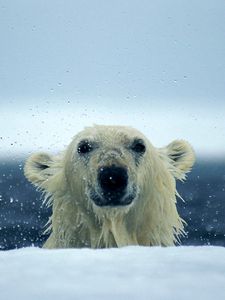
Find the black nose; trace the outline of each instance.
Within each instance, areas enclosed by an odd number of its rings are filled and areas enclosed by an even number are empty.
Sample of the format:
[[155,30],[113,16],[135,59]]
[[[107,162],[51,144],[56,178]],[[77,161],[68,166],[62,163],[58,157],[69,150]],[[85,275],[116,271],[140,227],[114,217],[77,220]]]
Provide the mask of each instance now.
[[100,168],[98,174],[98,181],[103,193],[104,198],[106,198],[110,201],[114,202],[119,201],[124,194],[125,194],[128,182],[128,176],[127,171],[126,169],[122,167],[118,167],[113,165],[114,166],[109,166]]

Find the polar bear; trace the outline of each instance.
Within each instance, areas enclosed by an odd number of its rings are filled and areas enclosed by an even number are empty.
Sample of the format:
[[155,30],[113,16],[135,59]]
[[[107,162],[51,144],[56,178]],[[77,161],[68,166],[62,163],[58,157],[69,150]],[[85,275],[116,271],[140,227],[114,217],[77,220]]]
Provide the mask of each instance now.
[[29,181],[44,193],[46,202],[52,206],[52,215],[49,221],[47,230],[51,233],[43,247],[47,248],[89,247],[93,248],[116,247],[131,245],[142,245],[151,246],[155,245],[170,246],[179,242],[179,235],[184,234],[184,222],[180,217],[176,208],[176,198],[177,194],[175,179],[184,180],[186,173],[190,171],[194,163],[195,157],[193,150],[189,143],[183,140],[175,140],[165,147],[161,148],[155,148],[144,135],[134,128],[123,126],[115,126],[96,125],[86,128],[75,136],[65,151],[56,156],[43,153],[33,154],[25,163],[25,175]]

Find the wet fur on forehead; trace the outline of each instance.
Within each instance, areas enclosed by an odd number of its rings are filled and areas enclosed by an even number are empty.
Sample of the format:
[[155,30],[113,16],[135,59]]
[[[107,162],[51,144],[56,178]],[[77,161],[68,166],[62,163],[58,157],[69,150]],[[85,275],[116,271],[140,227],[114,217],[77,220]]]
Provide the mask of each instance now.
[[92,127],[86,127],[74,137],[74,141],[78,141],[81,139],[98,139],[102,140],[102,138],[105,142],[113,140],[116,138],[120,139],[122,141],[126,141],[126,139],[130,139],[138,137],[143,139],[144,140],[147,138],[139,131],[138,130],[131,127],[125,126],[120,126],[108,125],[110,126],[104,125],[95,125]]

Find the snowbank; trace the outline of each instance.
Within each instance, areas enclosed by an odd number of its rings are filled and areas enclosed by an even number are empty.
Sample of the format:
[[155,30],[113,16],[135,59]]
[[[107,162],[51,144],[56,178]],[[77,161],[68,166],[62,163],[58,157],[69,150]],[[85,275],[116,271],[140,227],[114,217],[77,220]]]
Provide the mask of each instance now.
[[225,248],[219,247],[173,247],[169,248],[151,247],[126,247],[119,249],[106,249],[102,250],[80,249],[54,250],[45,250],[37,248],[27,248],[0,253],[1,276],[0,281],[0,298],[5,300],[12,299],[30,300],[41,299],[55,300],[82,299],[149,299],[154,300],[199,299],[225,299]]

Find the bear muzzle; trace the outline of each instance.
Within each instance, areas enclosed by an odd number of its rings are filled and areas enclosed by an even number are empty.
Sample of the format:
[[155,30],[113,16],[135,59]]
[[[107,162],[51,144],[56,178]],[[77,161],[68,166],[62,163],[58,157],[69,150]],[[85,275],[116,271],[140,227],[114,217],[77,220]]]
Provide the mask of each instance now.
[[136,188],[129,189],[129,178],[127,169],[124,167],[113,165],[110,166],[104,166],[99,168],[97,175],[98,187],[98,193],[94,190],[91,191],[90,195],[95,204],[99,206],[120,206],[129,205],[133,201],[136,196]]

